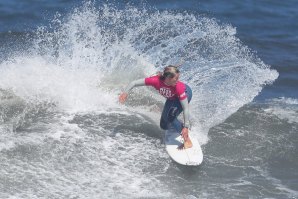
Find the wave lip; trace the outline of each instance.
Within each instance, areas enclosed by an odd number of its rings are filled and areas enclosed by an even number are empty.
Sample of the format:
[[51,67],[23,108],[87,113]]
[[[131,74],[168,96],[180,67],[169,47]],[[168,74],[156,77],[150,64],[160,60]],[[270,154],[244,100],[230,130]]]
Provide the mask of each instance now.
[[[106,99],[112,98],[116,107],[116,99],[120,89],[131,80],[149,75],[166,65],[176,63],[180,60],[185,60],[182,69],[182,80],[190,85],[194,92],[194,99],[192,103],[192,112],[195,124],[201,125],[202,130],[206,132],[213,126],[221,122],[245,104],[250,102],[261,90],[263,85],[271,83],[278,77],[278,73],[263,62],[245,46],[241,42],[236,36],[236,29],[230,25],[220,24],[213,19],[186,13],[174,13],[167,11],[160,12],[127,6],[126,9],[117,9],[109,5],[102,6],[98,9],[90,2],[86,2],[83,6],[75,9],[65,17],[57,15],[49,27],[40,27],[36,33],[37,37],[33,42],[33,48],[29,52],[10,59],[14,61],[3,62],[0,67],[2,76],[0,83],[1,89],[12,89],[16,94],[26,98],[47,98],[61,104],[65,107],[75,107],[74,110],[84,109],[89,105],[95,109],[110,100],[101,100],[100,93]],[[91,102],[91,98],[99,103]],[[10,75],[10,80],[5,77]]]

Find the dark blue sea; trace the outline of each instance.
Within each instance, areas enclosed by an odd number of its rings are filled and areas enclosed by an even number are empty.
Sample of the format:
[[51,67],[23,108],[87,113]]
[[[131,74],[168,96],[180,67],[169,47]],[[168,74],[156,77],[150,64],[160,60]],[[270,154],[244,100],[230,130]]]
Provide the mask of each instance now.
[[[38,0],[8,1],[0,0],[0,198],[18,199],[57,198],[61,199],[134,198],[196,199],[203,198],[221,199],[258,198],[298,198],[298,12],[298,2],[294,0],[281,1],[277,0],[236,0],[222,1],[208,0],[96,1]],[[197,167],[182,166],[171,160],[165,150],[163,139],[164,132],[159,128],[159,119],[165,100],[152,89],[143,86],[133,89],[125,105],[118,104],[118,96],[129,82],[151,75],[163,69],[165,65],[182,63],[180,79],[192,88],[193,98],[190,104],[191,110],[192,137],[201,144],[204,155],[203,164]]]

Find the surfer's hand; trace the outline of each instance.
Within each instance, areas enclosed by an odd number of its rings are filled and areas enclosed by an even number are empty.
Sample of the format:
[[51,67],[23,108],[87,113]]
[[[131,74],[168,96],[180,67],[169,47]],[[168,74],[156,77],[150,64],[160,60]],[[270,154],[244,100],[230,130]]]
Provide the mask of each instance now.
[[184,149],[190,148],[192,147],[192,143],[188,135],[188,128],[183,128],[181,134],[184,140],[184,144],[180,145],[178,148],[179,150]]
[[125,102],[128,96],[128,93],[122,92],[124,93],[120,94],[119,98],[119,102],[122,104]]
[[184,127],[181,132],[181,134],[185,142],[187,139],[189,139],[188,132],[188,128],[186,128]]

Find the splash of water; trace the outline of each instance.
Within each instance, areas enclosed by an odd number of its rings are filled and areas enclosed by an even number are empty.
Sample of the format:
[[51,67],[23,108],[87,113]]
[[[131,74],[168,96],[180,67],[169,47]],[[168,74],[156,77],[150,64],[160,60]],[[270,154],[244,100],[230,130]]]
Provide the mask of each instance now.
[[41,27],[37,30],[31,51],[18,56],[12,57],[7,61],[1,63],[0,89],[10,90],[17,96],[28,102],[50,101],[58,105],[60,109],[73,111],[100,110],[106,108],[119,108],[117,101],[117,96],[120,91],[129,81],[150,75],[168,64],[174,64],[184,59],[182,69],[182,80],[192,87],[194,95],[191,108],[194,127],[205,133],[213,126],[224,120],[242,106],[251,101],[261,90],[263,85],[270,83],[277,78],[278,73],[258,59],[247,47],[243,46],[236,36],[236,29],[229,25],[219,24],[216,20],[193,14],[155,11],[128,7],[124,10],[114,8],[108,4],[97,9],[92,3],[88,2],[80,8],[75,9],[65,17],[57,15],[49,27]]

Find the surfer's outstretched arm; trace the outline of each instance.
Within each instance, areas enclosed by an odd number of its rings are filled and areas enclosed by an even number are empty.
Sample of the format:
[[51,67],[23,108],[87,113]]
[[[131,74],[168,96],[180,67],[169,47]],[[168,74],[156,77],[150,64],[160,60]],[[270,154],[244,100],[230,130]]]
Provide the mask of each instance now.
[[135,87],[140,86],[145,86],[145,79],[137,79],[139,80],[135,80],[130,83],[125,89],[124,92],[127,93]]
[[119,102],[122,103],[124,103],[126,100],[128,96],[129,91],[133,89],[134,87],[141,86],[145,86],[145,79],[140,79],[132,81],[132,82],[127,86],[122,94],[120,94],[119,98]]

